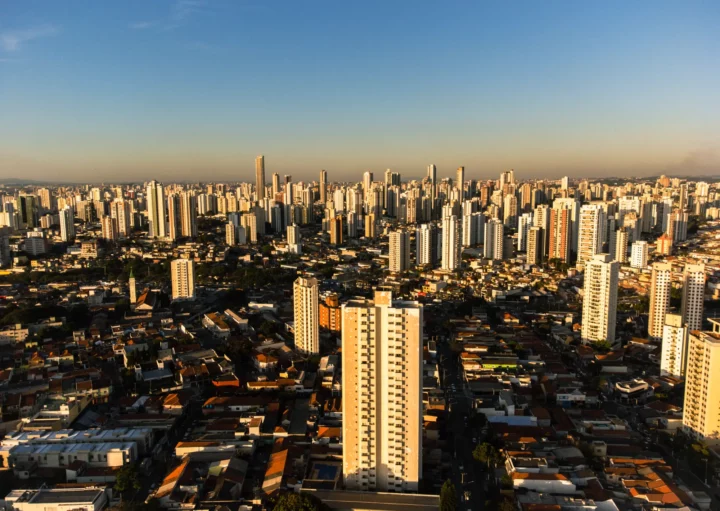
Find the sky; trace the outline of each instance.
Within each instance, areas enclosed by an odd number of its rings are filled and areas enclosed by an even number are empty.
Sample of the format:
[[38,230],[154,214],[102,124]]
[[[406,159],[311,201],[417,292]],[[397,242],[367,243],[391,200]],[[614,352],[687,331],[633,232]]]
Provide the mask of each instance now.
[[266,173],[290,174],[296,180],[318,179],[319,169],[327,169],[330,180],[359,180],[363,171],[396,170],[405,178],[422,177],[428,164],[437,164],[439,176],[450,176],[462,164],[469,179],[495,178],[503,169],[514,168],[517,178],[720,174],[720,2],[714,1],[474,1],[175,0],[71,1],[0,0],[0,177],[85,182],[253,180],[255,155],[265,154]]

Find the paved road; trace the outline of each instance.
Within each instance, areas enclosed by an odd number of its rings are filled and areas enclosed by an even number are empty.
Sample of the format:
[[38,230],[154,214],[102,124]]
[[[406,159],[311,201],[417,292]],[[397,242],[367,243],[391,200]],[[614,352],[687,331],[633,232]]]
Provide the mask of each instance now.
[[[455,485],[459,501],[458,510],[470,510],[483,509],[485,502],[482,480],[485,474],[475,470],[476,463],[471,454],[474,448],[472,439],[478,435],[470,426],[466,425],[465,418],[469,416],[471,409],[469,402],[466,396],[459,366],[457,354],[451,352],[447,345],[443,345],[438,349],[442,357],[443,379],[443,386],[446,390],[448,402],[452,401],[448,418],[448,432],[451,436],[454,460],[453,466],[452,479]],[[466,502],[463,498],[465,491],[471,492],[470,501]],[[456,391],[450,390],[454,384]],[[463,483],[463,473],[465,474]]]
[[172,429],[167,435],[168,441],[163,450],[165,455],[162,460],[154,459],[151,470],[149,474],[140,474],[141,487],[133,496],[130,500],[141,502],[145,501],[151,493],[150,487],[155,483],[160,484],[170,468],[173,462],[175,446],[184,436],[193,423],[202,416],[203,399],[193,399],[188,406],[187,412],[183,415]]

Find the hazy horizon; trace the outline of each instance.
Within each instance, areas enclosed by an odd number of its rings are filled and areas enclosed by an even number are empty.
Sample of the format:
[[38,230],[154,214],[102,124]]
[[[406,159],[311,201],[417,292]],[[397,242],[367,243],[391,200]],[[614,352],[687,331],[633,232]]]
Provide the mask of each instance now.
[[294,180],[316,180],[321,168],[335,181],[359,180],[365,170],[381,173],[388,167],[406,177],[423,175],[428,164],[435,163],[440,177],[452,177],[457,166],[465,166],[468,179],[496,178],[501,170],[514,168],[519,179],[533,178],[720,174],[720,73],[718,69],[720,6],[717,2],[654,2],[463,4],[365,2],[361,4],[183,0],[131,1],[118,4],[78,1],[70,4],[40,0],[6,3],[0,9],[0,177],[73,182],[186,181],[253,181],[255,155],[265,154],[268,181],[273,172],[292,175]]

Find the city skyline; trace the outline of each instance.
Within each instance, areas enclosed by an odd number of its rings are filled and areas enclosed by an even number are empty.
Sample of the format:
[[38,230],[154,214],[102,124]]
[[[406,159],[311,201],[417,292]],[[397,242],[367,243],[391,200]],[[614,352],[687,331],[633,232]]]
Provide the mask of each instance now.
[[193,181],[198,174],[210,181],[251,181],[253,173],[252,161],[259,153],[268,156],[266,173],[292,174],[295,180],[317,180],[319,169],[326,169],[333,182],[354,179],[365,171],[391,169],[404,175],[422,177],[428,164],[436,163],[441,177],[453,176],[458,166],[465,166],[467,179],[483,179],[511,167],[525,178],[675,175],[711,175],[720,173],[720,127],[713,113],[719,109],[719,76],[713,65],[719,41],[715,28],[720,8],[716,3],[616,4],[616,8],[570,4],[497,6],[413,4],[412,11],[401,4],[345,6],[319,2],[307,5],[171,0],[164,2],[131,2],[120,7],[79,2],[68,9],[51,2],[5,4],[0,40],[0,177],[75,182],[145,181],[147,176],[164,181]]

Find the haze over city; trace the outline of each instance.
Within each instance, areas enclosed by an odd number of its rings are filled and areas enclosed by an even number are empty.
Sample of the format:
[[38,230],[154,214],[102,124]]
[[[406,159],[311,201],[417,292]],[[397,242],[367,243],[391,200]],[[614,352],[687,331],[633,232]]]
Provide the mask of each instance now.
[[457,166],[466,166],[468,178],[485,179],[511,167],[526,178],[573,176],[711,175],[720,173],[720,74],[718,70],[720,5],[716,2],[607,2],[592,4],[571,2],[463,3],[425,2],[253,2],[169,0],[153,2],[4,2],[0,9],[0,177],[79,182],[165,180],[244,180],[252,177],[254,156],[265,153],[268,171],[291,174],[297,180],[316,179],[318,170],[325,167],[336,180],[357,179],[363,171],[390,168],[407,178],[422,177],[427,164],[436,163],[441,176],[451,176]]

